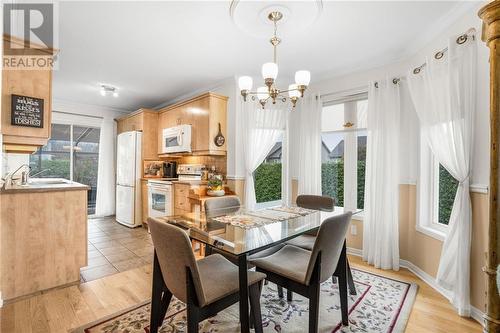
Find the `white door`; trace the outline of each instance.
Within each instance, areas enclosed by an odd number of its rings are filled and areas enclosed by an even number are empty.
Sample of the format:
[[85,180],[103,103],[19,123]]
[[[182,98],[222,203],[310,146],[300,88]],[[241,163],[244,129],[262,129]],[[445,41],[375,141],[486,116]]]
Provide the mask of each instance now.
[[119,223],[131,226],[133,226],[135,222],[134,206],[134,187],[128,186],[117,185],[116,190],[116,219]]
[[136,174],[136,140],[137,132],[125,132],[118,135],[117,144],[117,185],[131,186],[135,186]]

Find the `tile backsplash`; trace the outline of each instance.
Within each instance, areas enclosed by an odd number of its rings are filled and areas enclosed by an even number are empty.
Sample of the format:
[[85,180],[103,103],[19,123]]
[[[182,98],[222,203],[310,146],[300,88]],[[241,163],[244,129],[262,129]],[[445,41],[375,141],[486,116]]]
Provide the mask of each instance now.
[[[184,156],[173,160],[181,164],[202,164],[210,168],[215,165],[217,172],[221,173],[225,177],[227,174],[227,160],[226,156]],[[165,159],[168,160],[170,159]]]

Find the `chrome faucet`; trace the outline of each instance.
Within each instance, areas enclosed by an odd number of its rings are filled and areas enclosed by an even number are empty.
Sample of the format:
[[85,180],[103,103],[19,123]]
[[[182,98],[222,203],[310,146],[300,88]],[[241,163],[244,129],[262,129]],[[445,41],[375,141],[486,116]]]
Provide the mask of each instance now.
[[30,172],[28,173],[28,177],[30,178],[34,178],[32,177],[37,176],[43,173],[52,170],[48,168],[49,169],[44,169],[33,174],[29,173],[31,172],[31,168],[30,167]]
[[14,175],[20,170],[25,167],[28,169],[28,172],[24,171],[23,170],[22,179],[22,185],[26,185],[28,181],[28,177],[30,168],[28,164],[22,164],[22,165],[18,167],[15,171],[8,173],[6,177],[1,179],[4,181],[3,188],[12,187],[14,184]]

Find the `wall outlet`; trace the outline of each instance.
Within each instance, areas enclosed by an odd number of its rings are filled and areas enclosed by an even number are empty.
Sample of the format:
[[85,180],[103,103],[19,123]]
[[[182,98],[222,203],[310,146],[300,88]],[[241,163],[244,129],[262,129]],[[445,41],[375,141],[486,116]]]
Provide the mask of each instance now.
[[357,226],[355,225],[351,225],[351,235],[357,235]]

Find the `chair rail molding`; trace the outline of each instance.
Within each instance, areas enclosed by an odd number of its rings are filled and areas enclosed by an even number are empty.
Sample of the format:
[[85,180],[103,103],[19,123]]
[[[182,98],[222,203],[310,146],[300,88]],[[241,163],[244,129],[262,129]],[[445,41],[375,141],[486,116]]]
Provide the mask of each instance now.
[[498,225],[500,221],[500,119],[500,27],[500,0],[495,0],[481,8],[478,14],[483,21],[482,40],[486,43],[490,50],[490,167],[490,180],[488,240],[488,252],[486,262],[486,267],[482,268],[487,275],[487,309],[484,318],[484,332],[500,332],[500,298],[496,280],[497,276],[496,271],[499,263],[498,256],[500,252],[499,235]]

